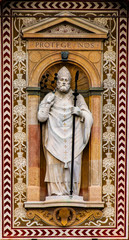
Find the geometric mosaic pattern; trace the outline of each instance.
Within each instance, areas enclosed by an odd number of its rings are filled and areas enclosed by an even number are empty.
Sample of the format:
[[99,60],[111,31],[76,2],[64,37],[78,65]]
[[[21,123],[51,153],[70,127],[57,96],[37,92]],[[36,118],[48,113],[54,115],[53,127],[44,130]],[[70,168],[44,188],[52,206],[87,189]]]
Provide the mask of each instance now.
[[[59,238],[66,239],[66,238],[73,239],[79,239],[98,238],[107,239],[107,237],[118,239],[126,239],[127,235],[126,229],[127,225],[126,215],[127,209],[126,201],[127,187],[126,185],[127,181],[127,145],[126,147],[127,139],[127,80],[128,74],[127,69],[127,27],[126,10],[120,8],[119,3],[105,2],[99,2],[63,1],[52,2],[54,1],[17,2],[15,1],[11,3],[6,3],[3,7],[3,15],[8,17],[4,17],[2,23],[2,63],[1,67],[2,71],[2,100],[3,104],[2,109],[2,118],[3,116],[2,126],[3,162],[3,214],[2,212],[3,220],[3,238],[30,238],[61,239]],[[12,189],[13,185],[12,178],[12,137],[13,139],[12,132],[12,20],[7,16],[12,14],[12,9],[23,9],[60,10],[79,10],[77,11],[86,10],[101,11],[109,9],[116,10],[124,17],[119,19],[118,28],[118,66],[117,103],[117,151],[116,158],[117,162],[116,183],[116,222],[115,226],[106,227],[100,228],[99,226],[91,227],[59,228],[44,227],[44,228],[33,227],[29,228],[24,227],[20,228],[13,228],[13,220],[12,216],[13,211],[12,206]]]

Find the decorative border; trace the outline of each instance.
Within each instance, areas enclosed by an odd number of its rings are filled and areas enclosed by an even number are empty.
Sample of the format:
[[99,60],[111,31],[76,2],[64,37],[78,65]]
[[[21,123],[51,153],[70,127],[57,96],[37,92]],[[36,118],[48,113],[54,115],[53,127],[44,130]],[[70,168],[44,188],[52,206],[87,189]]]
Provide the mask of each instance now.
[[[118,197],[118,202],[117,206],[118,210],[118,217],[117,222],[118,220],[118,225],[121,225],[121,230],[123,229],[124,231],[124,222],[126,222],[126,214],[123,212],[126,211],[126,197],[124,201],[124,196],[126,196],[127,183],[127,131],[127,107],[128,95],[127,91],[128,87],[128,62],[127,58],[128,54],[127,47],[128,43],[127,32],[128,34],[127,23],[127,19],[121,18],[119,24],[119,29],[120,35],[119,40],[120,38],[119,45],[119,66],[118,70],[119,74],[118,91],[118,154],[118,180],[117,178],[118,184],[118,193],[117,191]],[[121,10],[121,14],[125,15],[127,11]]]
[[121,7],[117,3],[105,2],[107,3],[101,2],[64,2],[60,1],[56,2],[43,2],[18,2],[6,3],[3,10],[3,15],[7,15],[3,20],[2,30],[1,34],[2,38],[2,76],[2,119],[3,117],[2,124],[3,133],[2,131],[3,155],[3,214],[3,237],[16,238],[24,237],[25,238],[31,237],[46,238],[52,238],[57,239],[58,236],[63,239],[68,238],[76,239],[98,237],[103,239],[107,237],[121,239],[126,239],[127,235],[126,228],[126,208],[127,210],[126,201],[126,176],[127,178],[126,169],[126,157],[127,151],[126,149],[127,135],[127,78],[127,19],[123,18],[119,19],[119,54],[118,58],[119,62],[118,70],[119,74],[118,79],[118,115],[118,151],[117,156],[118,160],[118,164],[117,168],[118,172],[117,182],[118,186],[117,191],[117,218],[116,220],[117,224],[116,228],[91,228],[93,227],[85,228],[52,228],[37,229],[31,228],[27,229],[19,228],[12,228],[12,218],[11,214],[13,210],[12,207],[12,180],[11,176],[12,166],[12,99],[12,84],[11,86],[12,78],[12,49],[11,42],[12,38],[11,33],[12,27],[10,18],[7,16],[11,14],[11,9],[29,9],[66,10],[97,10],[120,9],[120,15],[126,15],[126,10],[119,8]]
[[[1,49],[2,57],[2,62],[1,60],[2,68],[1,66],[2,72],[2,140],[3,145],[2,150],[2,155],[3,159],[2,163],[3,163],[2,167],[3,173],[2,171],[3,181],[3,190],[2,194],[3,198],[3,202],[2,215],[4,216],[3,227],[5,226],[5,232],[7,229],[7,231],[10,229],[11,225],[11,188],[12,184],[11,179],[11,172],[12,166],[11,162],[12,156],[12,75],[11,70],[12,66],[11,53],[12,46],[11,45],[11,34],[10,32],[11,24],[8,17],[3,18],[3,26],[1,27],[2,45],[2,51]],[[9,14],[9,8],[7,11],[7,9],[3,12],[7,15]],[[9,229],[8,228],[10,225]]]

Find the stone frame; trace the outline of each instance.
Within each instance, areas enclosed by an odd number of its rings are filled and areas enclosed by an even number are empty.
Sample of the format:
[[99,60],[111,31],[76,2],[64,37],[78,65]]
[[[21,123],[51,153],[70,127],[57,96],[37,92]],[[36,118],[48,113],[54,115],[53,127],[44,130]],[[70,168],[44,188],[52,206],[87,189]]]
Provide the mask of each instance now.
[[[126,214],[126,202],[125,204],[126,196],[126,169],[125,171],[126,165],[126,154],[125,156],[126,150],[125,151],[126,143],[126,130],[127,118],[126,120],[127,115],[126,112],[127,108],[126,102],[127,104],[126,93],[127,95],[126,80],[127,72],[126,68],[127,52],[126,46],[127,42],[127,27],[126,10],[122,8],[118,5],[117,6],[112,3],[108,2],[108,4],[101,2],[102,6],[98,6],[95,2],[96,9],[102,10],[100,8],[109,9],[118,9],[123,16],[120,20],[119,25],[119,34],[118,36],[120,41],[119,44],[119,56],[121,56],[120,61],[118,65],[120,74],[118,83],[118,87],[119,93],[118,102],[120,105],[118,108],[118,121],[119,119],[118,128],[118,161],[118,176],[117,178],[118,182],[117,186],[117,190],[118,198],[117,196],[118,203],[116,211],[117,211],[116,218],[118,220],[116,225],[114,229],[104,228],[103,230],[97,226],[94,230],[88,227],[87,231],[84,227],[84,231],[92,237],[101,235],[103,238],[107,237],[107,234],[113,237],[121,238],[125,239],[127,235],[126,232],[126,222],[125,218]],[[3,211],[3,219],[4,223],[3,228],[4,226],[3,235],[5,237],[17,237],[18,234],[21,234],[27,236],[31,235],[36,237],[40,235],[48,236],[48,231],[49,231],[50,235],[55,234],[51,229],[52,233],[48,230],[42,229],[44,230],[35,229],[37,230],[23,229],[18,229],[12,228],[11,223],[11,216],[12,210],[10,210],[5,207]],[[7,180],[7,173],[8,175],[8,187],[4,185],[3,186],[4,193],[6,193],[6,198],[3,199],[3,204],[8,202],[8,206],[11,207],[11,193],[10,195],[11,189],[10,164],[9,160],[11,159],[10,152],[10,148],[8,148],[8,159],[5,156],[5,152],[7,145],[3,147],[4,172],[4,176],[3,181]],[[4,50],[3,55],[4,57],[3,62],[6,56],[6,61],[10,62],[11,61],[9,56],[10,50],[6,44],[8,45],[8,38],[7,36],[11,37],[10,34],[10,24],[9,17],[4,19],[4,24],[8,24],[6,28],[3,32],[3,42]],[[11,72],[10,68],[7,69],[9,76],[6,80],[4,75],[2,75],[4,78],[3,86],[9,87],[8,92],[8,98],[10,102],[10,80]],[[11,120],[10,110],[10,103],[11,102],[7,103],[8,107],[8,119],[6,118],[4,119],[3,124],[3,128],[6,127],[6,123],[10,124]],[[79,9],[82,4],[85,9],[94,9],[94,5],[89,2],[88,5],[84,5],[81,1],[81,5],[78,6]],[[18,2],[15,6],[11,5],[15,8],[27,7],[29,5],[19,5],[22,3]],[[41,6],[46,7],[45,3],[37,3],[37,2],[33,4],[33,7]],[[10,9],[6,5],[3,12],[10,13]],[[7,93],[6,95],[4,91],[3,101],[7,97]],[[75,228],[72,237],[73,239],[76,235]],[[120,213],[122,208],[125,214],[123,219],[123,214]],[[124,61],[122,50],[124,50],[125,54],[125,59]],[[3,111],[4,117],[6,117],[7,111]],[[66,237],[70,236],[67,228]],[[8,210],[8,218],[4,219],[6,214]],[[79,232],[81,231],[82,235],[87,238],[81,229]],[[123,132],[124,137],[121,137],[121,132]],[[6,69],[5,65],[2,65],[3,69]],[[8,137],[9,145],[11,140]],[[8,172],[4,167],[8,167]],[[121,176],[119,172],[121,168]],[[124,98],[124,100],[121,100],[121,97]],[[57,230],[61,233],[62,230]],[[9,130],[8,130],[11,135],[10,128]],[[124,30],[122,29],[124,25]],[[56,236],[57,239],[58,232]],[[122,36],[122,39],[119,37]],[[120,112],[120,108],[122,109]],[[121,193],[121,197],[119,197]]]
[[[101,125],[101,101],[102,103],[101,96],[97,95],[90,96],[90,109],[93,115],[94,121],[93,128],[92,126],[91,140],[90,147],[91,145],[90,153],[90,157],[89,177],[90,187],[89,185],[88,202],[89,200],[88,207],[90,202],[98,202],[98,207],[100,207],[100,203],[102,202],[102,186],[101,182],[102,176],[102,170],[101,147],[101,137],[102,133],[99,129]],[[37,157],[34,152],[33,145],[33,140],[31,141],[32,138],[35,139],[35,143],[39,142],[36,149],[40,149],[40,144],[39,140],[40,132],[39,134],[40,128],[38,122],[35,118],[38,107],[39,101],[39,97],[32,95],[28,97],[28,109],[35,109],[35,116],[31,115],[31,111],[28,112],[28,118],[29,120],[30,116],[35,119],[35,127],[33,126],[33,131],[27,133],[32,137],[28,137],[29,141],[29,154],[28,154],[30,166],[28,166],[28,172],[29,178],[27,194],[27,201],[31,202],[32,201],[40,201],[40,191],[41,193],[40,186],[40,163],[38,159],[41,153],[38,153]],[[84,56],[84,48],[82,55],[80,49],[79,53],[72,48],[69,52],[68,62],[78,65],[79,64],[87,73],[89,77],[90,85],[91,88],[101,88],[101,84],[102,80],[100,77],[102,68],[101,64],[103,56],[101,52],[102,49],[101,44],[99,50],[89,51],[87,50],[90,55],[96,56],[97,53],[101,55],[100,59],[99,72],[94,65],[87,56]],[[43,72],[51,66],[61,61],[61,50],[55,51],[47,51],[45,56],[38,61],[35,66],[29,68],[30,73],[28,79],[28,89],[38,88],[40,79]],[[28,60],[31,53],[32,56],[32,52],[35,56],[35,51],[40,57],[42,49],[36,51],[35,47],[30,47],[33,40],[33,46],[35,46],[34,41],[36,40],[32,39],[28,41]],[[32,179],[31,177],[35,171],[35,179],[32,184]],[[33,122],[33,119],[28,121],[29,129],[31,128],[31,124],[29,122]],[[98,41],[96,37],[96,46]],[[29,207],[28,203],[24,205]],[[33,97],[33,105],[31,101]],[[100,139],[97,143],[96,139]],[[31,168],[33,165],[33,161],[35,166]],[[37,140],[35,130],[38,134],[37,133]],[[96,208],[97,207],[97,203],[95,203]],[[36,164],[36,160],[37,158],[37,166]],[[97,160],[96,157],[96,152],[97,154]],[[94,136],[97,134],[97,137]],[[29,205],[32,207],[32,204]],[[81,42],[81,38],[79,41]],[[29,155],[31,154],[31,158]],[[29,65],[29,59],[28,62]],[[33,154],[31,152],[32,150]]]

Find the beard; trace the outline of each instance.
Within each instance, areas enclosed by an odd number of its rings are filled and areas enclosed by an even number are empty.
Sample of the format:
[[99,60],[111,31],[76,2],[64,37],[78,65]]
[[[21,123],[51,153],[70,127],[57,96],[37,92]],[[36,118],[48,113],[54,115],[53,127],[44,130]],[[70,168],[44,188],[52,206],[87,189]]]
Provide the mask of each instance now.
[[64,85],[62,83],[58,82],[57,84],[57,88],[59,92],[66,93],[68,92],[70,88],[70,84],[68,83]]

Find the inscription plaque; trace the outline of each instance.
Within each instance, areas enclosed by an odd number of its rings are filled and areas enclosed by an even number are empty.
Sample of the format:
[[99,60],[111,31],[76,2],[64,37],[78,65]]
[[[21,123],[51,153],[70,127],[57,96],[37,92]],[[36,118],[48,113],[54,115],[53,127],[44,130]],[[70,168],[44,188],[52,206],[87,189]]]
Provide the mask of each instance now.
[[32,50],[35,49],[40,50],[38,49],[55,50],[62,50],[66,49],[71,50],[71,49],[78,50],[102,50],[102,42],[100,41],[93,41],[87,40],[89,41],[84,40],[80,41],[60,41],[42,40],[44,41],[38,40],[39,41],[35,40],[37,41],[29,41],[28,44],[28,50]]

